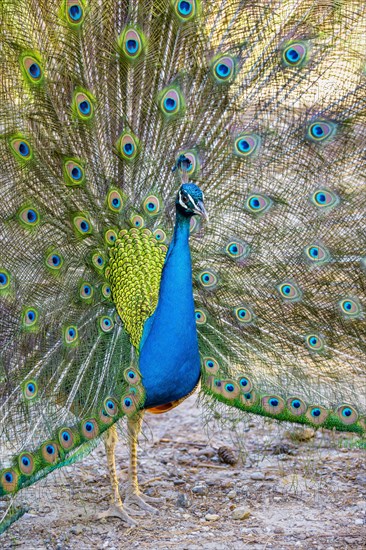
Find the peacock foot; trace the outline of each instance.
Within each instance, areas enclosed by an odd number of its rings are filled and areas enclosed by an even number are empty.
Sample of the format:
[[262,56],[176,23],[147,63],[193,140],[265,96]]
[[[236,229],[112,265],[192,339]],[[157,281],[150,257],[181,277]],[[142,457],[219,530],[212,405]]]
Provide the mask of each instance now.
[[153,514],[159,514],[159,510],[150,505],[147,501],[155,503],[163,502],[163,499],[156,498],[150,497],[141,493],[128,492],[124,502],[124,506],[129,510],[132,515],[141,515],[141,513],[134,510],[131,506],[135,506],[143,512],[147,512]]
[[110,517],[116,517],[120,519],[126,523],[131,527],[137,526],[137,522],[127,513],[122,504],[111,504],[108,510],[105,511],[98,514],[98,519],[102,519]]

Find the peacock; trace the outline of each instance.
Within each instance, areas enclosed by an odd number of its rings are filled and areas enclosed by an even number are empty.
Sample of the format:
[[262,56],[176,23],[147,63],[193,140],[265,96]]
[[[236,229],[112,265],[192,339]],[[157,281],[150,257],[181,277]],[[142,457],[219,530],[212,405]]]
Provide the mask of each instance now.
[[[0,494],[5,501],[2,531],[23,514],[11,506],[16,494],[57,469],[81,459],[104,439],[112,491],[111,509],[100,512],[134,526],[134,505],[142,511],[157,511],[150,499],[139,490],[137,471],[137,440],[145,412],[165,414],[197,389],[210,412],[215,405],[233,407],[242,415],[251,413],[272,419],[364,435],[366,430],[365,229],[366,191],[364,172],[366,134],[365,3],[359,0],[2,0],[0,115],[1,195],[0,246],[0,375],[1,447]],[[114,451],[117,441],[116,424],[126,417],[130,454],[129,483],[124,504],[119,491]]]

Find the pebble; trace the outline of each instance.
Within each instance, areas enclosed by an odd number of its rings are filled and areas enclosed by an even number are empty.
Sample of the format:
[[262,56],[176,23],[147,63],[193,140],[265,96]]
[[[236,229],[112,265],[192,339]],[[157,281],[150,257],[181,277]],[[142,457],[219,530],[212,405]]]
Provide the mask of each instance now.
[[82,527],[79,525],[74,527],[73,526],[70,530],[70,533],[76,535],[80,535],[83,531]]
[[199,495],[206,495],[207,493],[207,487],[204,485],[198,485],[192,488],[192,492]]
[[354,519],[356,520],[354,521],[355,525],[362,525],[364,524],[364,520],[360,518],[356,518],[358,519]]
[[216,451],[211,447],[208,447],[201,449],[196,452],[196,456],[202,456],[210,458],[214,457],[216,455]]
[[366,512],[366,502],[365,500],[361,500],[356,503],[358,509],[359,508],[361,510],[365,510]]
[[173,481],[174,485],[178,486],[180,485],[184,485],[185,483],[185,481],[181,479],[177,479]]
[[253,472],[250,476],[251,479],[254,480],[263,480],[265,479],[265,475],[261,472]]
[[213,521],[211,522],[218,521],[220,518],[220,516],[216,514],[206,514],[205,516],[205,520],[208,521]]
[[227,495],[227,496],[229,499],[233,499],[237,496],[237,492],[235,490],[231,490]]
[[250,510],[248,508],[244,507],[237,507],[233,512],[232,516],[234,520],[240,520],[247,519],[251,514]]
[[186,494],[182,493],[179,493],[176,502],[176,506],[178,507],[185,508],[189,508],[191,505],[191,503],[189,499]]

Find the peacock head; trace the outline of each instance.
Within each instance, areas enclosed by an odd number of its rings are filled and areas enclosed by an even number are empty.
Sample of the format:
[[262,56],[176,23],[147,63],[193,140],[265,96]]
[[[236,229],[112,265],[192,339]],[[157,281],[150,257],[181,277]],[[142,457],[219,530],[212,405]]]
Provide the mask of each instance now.
[[176,200],[176,208],[179,213],[185,217],[191,218],[194,215],[199,215],[208,220],[208,216],[203,203],[204,198],[203,193],[200,188],[196,185],[192,183],[183,183],[180,188]]

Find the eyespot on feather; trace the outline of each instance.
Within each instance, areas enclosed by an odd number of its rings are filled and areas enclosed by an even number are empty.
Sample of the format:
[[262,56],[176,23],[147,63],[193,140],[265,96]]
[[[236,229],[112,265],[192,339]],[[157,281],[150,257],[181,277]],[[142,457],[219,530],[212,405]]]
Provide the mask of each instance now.
[[0,268],[0,296],[8,292],[10,286],[11,278],[10,273],[6,270],[4,268]]
[[23,53],[20,57],[20,63],[23,75],[24,75],[27,81],[33,85],[39,85],[43,81],[44,73],[41,60],[39,56],[33,53]]
[[65,185],[70,186],[77,186],[82,185],[85,181],[85,171],[82,162],[78,159],[66,159],[64,162],[64,179]]
[[132,216],[131,215],[130,222],[131,226],[136,228],[140,228],[144,227],[145,223],[144,218],[141,216],[137,214],[136,214]]
[[352,407],[351,406],[346,404],[342,404],[337,408],[336,413],[343,424],[348,425],[354,424],[354,423],[358,421],[359,416],[357,411]]
[[84,301],[90,302],[92,300],[94,292],[93,286],[89,283],[85,281],[82,281],[79,288],[79,294],[80,298]]
[[330,254],[328,250],[324,246],[317,244],[312,244],[305,247],[304,252],[305,256],[311,263],[316,264],[323,264],[330,260]]
[[107,205],[109,209],[113,212],[118,213],[122,210],[124,202],[123,197],[119,190],[113,188],[108,192],[107,199]]
[[218,363],[217,360],[211,357],[204,357],[203,360],[203,364],[206,372],[211,375],[217,374],[220,368]]
[[166,241],[167,237],[166,233],[163,229],[159,228],[158,228],[153,231],[153,234],[155,238],[158,242],[163,243]]
[[109,300],[111,299],[111,289],[109,284],[108,283],[104,283],[102,286],[101,290],[103,298]]
[[249,245],[243,241],[238,239],[231,239],[227,244],[225,248],[225,252],[228,257],[234,260],[239,260],[248,257],[250,250]]
[[125,131],[120,135],[116,144],[116,149],[118,154],[120,158],[126,161],[131,161],[135,159],[138,154],[140,150],[140,142],[136,135],[131,132]]
[[67,22],[71,28],[76,29],[80,28],[85,19],[86,8],[86,4],[85,0],[64,0],[64,4],[65,16]]
[[107,397],[104,401],[104,409],[107,415],[111,417],[114,417],[118,415],[118,405],[116,401],[116,400],[111,397]]
[[58,272],[62,268],[64,261],[63,256],[59,253],[56,251],[52,251],[46,256],[45,263],[47,268],[54,272]]
[[191,176],[195,175],[199,172],[201,165],[200,167],[200,162],[198,154],[196,150],[194,149],[190,149],[188,150],[180,151],[176,157],[176,167],[180,158],[184,156],[189,162],[190,163],[189,167],[185,170],[189,176]]
[[362,308],[358,299],[354,298],[347,297],[339,301],[339,306],[340,310],[344,317],[352,319],[362,318],[363,314]]
[[46,441],[41,447],[41,454],[44,461],[48,464],[53,464],[57,463],[60,457],[59,450],[57,443],[53,441]]
[[114,322],[112,318],[108,316],[101,316],[99,319],[99,326],[103,333],[109,333],[113,330],[114,326]]
[[306,43],[307,42],[299,41],[285,44],[282,49],[282,62],[285,67],[292,67],[299,68],[304,66],[308,61],[308,47]]
[[144,52],[146,45],[146,38],[142,31],[137,27],[127,26],[122,32],[118,40],[118,44],[122,55],[124,59],[131,63],[135,63],[140,57]]
[[312,203],[321,210],[326,211],[331,209],[335,206],[339,204],[339,197],[333,192],[323,188],[319,188],[321,189],[316,189],[310,198]]
[[254,320],[254,315],[251,309],[246,306],[239,306],[241,307],[234,308],[233,312],[235,317],[240,324],[247,325],[251,324]]
[[207,269],[198,274],[198,280],[202,287],[208,290],[212,290],[216,287],[218,282],[218,278],[215,272],[209,269]]
[[40,222],[40,215],[38,210],[34,207],[30,207],[26,206],[27,207],[22,207],[18,213],[18,218],[23,227],[30,229],[36,227]]
[[204,325],[207,321],[207,316],[205,312],[201,309],[196,309],[195,312],[195,316],[196,324],[199,325]]
[[306,412],[306,416],[311,422],[312,423],[316,425],[320,425],[323,424],[329,415],[329,411],[327,411],[324,407],[318,406],[309,406]]
[[252,389],[253,385],[250,379],[245,375],[240,375],[237,380],[241,391],[243,393],[249,393]]
[[58,433],[58,439],[60,444],[63,449],[67,451],[73,448],[75,444],[75,436],[73,432],[70,428],[66,427],[65,428],[61,428]]
[[284,400],[280,397],[278,396],[272,395],[270,396],[266,396],[262,397],[261,402],[262,408],[267,412],[272,415],[277,415],[281,413],[282,413],[285,408],[285,404]]
[[241,401],[241,402],[244,406],[251,407],[257,404],[259,400],[259,396],[257,394],[254,390],[250,390],[252,391],[242,393],[240,397]]
[[23,314],[22,319],[23,328],[27,330],[33,329],[36,327],[38,320],[39,315],[38,310],[34,307],[28,307],[24,310]]
[[323,121],[315,121],[311,122],[307,128],[306,135],[307,139],[313,142],[321,143],[331,140],[331,138],[335,136],[337,130],[337,126],[335,123]]
[[88,122],[93,118],[94,114],[94,106],[95,100],[92,94],[86,90],[80,89],[74,92],[72,107],[74,115],[78,119],[83,122]]
[[287,281],[278,285],[276,287],[281,297],[286,301],[291,302],[295,302],[301,300],[302,296],[302,293],[298,286],[295,283]]
[[253,134],[240,134],[234,138],[234,142],[233,149],[233,153],[240,158],[247,159],[245,158],[253,157],[257,155],[260,149],[261,143],[261,139],[259,135]]
[[246,200],[244,204],[244,208],[249,212],[256,215],[265,213],[270,209],[274,202],[268,197],[264,195],[258,194],[251,194]]
[[5,493],[12,493],[16,491],[18,487],[18,483],[19,479],[18,473],[13,469],[6,469],[1,472],[1,476],[0,481],[2,487]]
[[35,469],[35,462],[33,457],[31,453],[26,452],[22,452],[18,457],[18,465],[19,469],[22,474],[27,476],[32,475]]
[[97,273],[102,273],[103,271],[106,266],[106,260],[102,251],[95,251],[92,253],[91,260],[92,266],[99,272]]
[[239,385],[235,380],[229,379],[224,379],[226,380],[221,380],[221,392],[224,397],[231,400],[232,399],[236,399],[240,394],[240,389]]
[[128,368],[124,370],[123,376],[126,382],[131,385],[135,385],[140,383],[141,381],[141,377],[137,370],[133,368]]
[[307,406],[305,402],[301,399],[297,397],[289,397],[286,402],[287,408],[291,414],[295,416],[299,416],[303,415],[306,411],[307,410]]
[[72,219],[72,223],[75,230],[77,236],[85,237],[89,236],[92,232],[92,226],[90,221],[89,218],[86,213],[84,213],[80,212],[75,214]]
[[200,0],[171,0],[173,5],[174,11],[177,17],[181,23],[185,23],[193,20],[199,14],[200,10],[200,4],[201,4]]
[[185,101],[183,96],[180,90],[177,86],[171,86],[162,90],[158,96],[158,105],[161,112],[167,119],[171,119],[183,115],[185,111]]
[[99,427],[95,419],[88,419],[82,423],[81,430],[82,434],[86,439],[90,440],[96,438],[99,434]]
[[104,407],[102,407],[99,412],[99,419],[103,424],[107,425],[111,425],[113,422],[113,418],[107,414],[107,413]]
[[118,238],[117,233],[114,229],[109,229],[107,230],[106,230],[104,235],[104,239],[107,245],[112,246],[114,245],[117,239]]
[[211,64],[211,74],[215,82],[219,84],[227,84],[231,83],[235,79],[236,73],[236,61],[232,56],[227,54],[228,55],[220,55],[215,57]]
[[10,142],[9,140],[11,150],[17,160],[25,163],[31,161],[33,158],[33,151],[29,141],[23,137],[19,135],[10,138]]
[[160,198],[156,195],[152,194],[149,194],[144,200],[142,206],[144,211],[147,215],[152,216],[158,215],[161,211],[162,207],[162,202]]
[[133,414],[138,410],[138,406],[136,396],[132,393],[131,393],[122,397],[121,404],[122,409],[124,413],[128,416],[132,415]]
[[322,337],[317,334],[310,334],[305,336],[305,342],[308,348],[312,351],[318,352],[324,350],[324,341]]
[[74,325],[69,325],[64,328],[63,335],[63,339],[65,344],[67,345],[76,344],[78,340],[78,330],[76,326]]
[[36,381],[32,379],[25,381],[22,386],[23,394],[25,398],[25,399],[30,400],[34,399],[37,395],[38,391],[38,385]]

